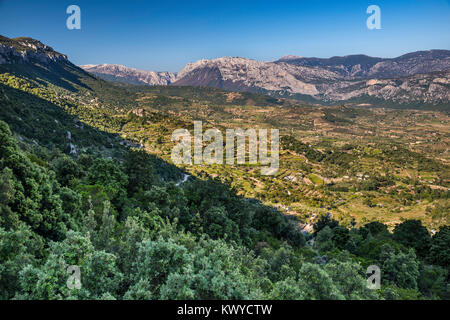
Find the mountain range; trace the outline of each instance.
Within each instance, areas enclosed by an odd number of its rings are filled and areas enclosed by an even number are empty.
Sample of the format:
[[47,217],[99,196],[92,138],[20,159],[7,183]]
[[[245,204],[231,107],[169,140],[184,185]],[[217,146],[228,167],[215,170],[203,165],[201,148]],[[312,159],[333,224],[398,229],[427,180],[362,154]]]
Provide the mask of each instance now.
[[450,99],[449,81],[450,69],[450,51],[442,50],[430,50],[411,53],[394,59],[384,59],[358,55],[325,59],[287,56],[273,62],[262,62],[248,59],[227,57],[210,60],[202,60],[189,64],[178,73],[177,80],[174,84],[180,85],[203,86],[211,86],[234,91],[248,91],[268,94],[279,97],[293,98],[315,102],[330,103],[343,101],[364,103],[387,102],[399,104],[446,104]]
[[[267,94],[271,96],[297,99],[317,103],[332,103],[341,102],[389,105],[395,104],[406,105],[433,105],[448,104],[450,97],[450,50],[430,50],[409,53],[396,58],[379,58],[362,55],[353,55],[326,59],[318,58],[306,58],[295,56],[286,56],[274,62],[264,62],[238,57],[225,57],[208,60],[204,59],[187,65],[178,73],[160,73],[140,71],[122,66],[110,65],[82,66],[85,70],[108,80],[115,80],[132,84],[198,86],[208,86],[233,91],[244,91]],[[149,73],[149,78],[143,77]]]
[[114,81],[138,85],[167,85],[175,81],[176,77],[176,74],[171,72],[159,72],[139,70],[116,64],[105,64],[95,65],[89,64],[80,66],[80,67],[89,72],[99,76],[105,80]]
[[[107,80],[137,85],[155,85],[204,86],[233,91],[243,91],[266,94],[278,98],[288,98],[314,103],[333,104],[337,103],[366,104],[378,106],[400,107],[450,107],[450,50],[431,50],[413,52],[394,58],[380,58],[363,55],[352,55],[327,59],[319,58],[307,58],[289,55],[272,62],[265,62],[239,57],[223,57],[215,59],[205,59],[190,63],[177,73],[145,71],[114,64],[84,65],[80,67],[86,71]],[[31,38],[12,38],[0,37],[0,64],[21,63],[33,59],[41,63],[52,61],[68,61],[66,55],[54,51],[51,47]]]

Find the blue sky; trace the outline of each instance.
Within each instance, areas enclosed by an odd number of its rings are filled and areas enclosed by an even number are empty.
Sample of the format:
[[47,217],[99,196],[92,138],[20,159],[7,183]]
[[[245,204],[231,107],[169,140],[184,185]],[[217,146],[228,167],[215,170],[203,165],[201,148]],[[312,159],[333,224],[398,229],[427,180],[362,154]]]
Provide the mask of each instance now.
[[[326,57],[361,53],[373,56],[393,57],[412,51],[434,49],[450,49],[450,0],[390,1],[301,1],[266,0],[250,1],[188,1],[144,1],[62,0],[56,1],[0,0],[0,34],[8,37],[29,36],[37,39],[68,55],[70,60],[77,64],[117,63],[145,70],[168,71],[179,71],[186,63],[205,58],[214,58],[222,56],[241,56],[264,61],[275,60],[284,55],[291,54],[308,57]],[[76,3],[81,9],[81,30],[67,30],[66,25],[66,7]],[[367,17],[366,8],[372,4],[378,5],[381,10],[381,30],[369,30],[366,26]]]

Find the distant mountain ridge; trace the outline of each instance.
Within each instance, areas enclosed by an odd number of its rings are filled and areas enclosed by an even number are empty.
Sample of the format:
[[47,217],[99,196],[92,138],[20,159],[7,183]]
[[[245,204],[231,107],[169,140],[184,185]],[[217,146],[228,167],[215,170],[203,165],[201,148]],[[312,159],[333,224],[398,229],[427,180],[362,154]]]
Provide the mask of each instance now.
[[272,91],[282,90],[285,88],[290,88],[296,92],[309,95],[314,95],[318,93],[314,86],[295,78],[295,76],[280,65],[273,63],[269,63],[243,58],[222,57],[217,59],[209,60],[200,60],[194,63],[187,64],[178,74],[175,85],[183,85],[218,86],[222,89],[235,90],[250,90],[258,88],[265,90]]
[[286,56],[274,62],[279,63],[285,62],[293,65],[324,68],[328,70],[340,73],[343,77],[358,78],[368,78],[372,77],[381,78],[389,78],[413,75],[419,73],[425,73],[448,70],[450,69],[450,50],[430,50],[426,51],[419,51],[405,54],[395,58],[381,58],[364,55],[337,56],[329,58],[308,58],[292,56]]
[[104,64],[96,65],[88,64],[79,66],[86,71],[94,74],[106,80],[114,81],[138,85],[168,85],[175,81],[176,74],[171,72],[164,72],[144,71],[116,64]]
[[357,103],[368,103],[386,101],[396,104],[404,104],[417,105],[429,104],[434,105],[443,104],[448,106],[450,101],[450,50],[431,50],[411,53],[392,59],[375,58],[363,55],[356,55],[341,57],[333,57],[328,59],[287,56],[273,62],[264,62],[238,57],[225,57],[209,60],[201,60],[188,64],[179,72],[174,85],[204,86],[211,86],[234,91],[247,91],[268,94],[277,97],[293,98],[321,103],[330,103],[344,101],[351,101]]
[[39,65],[51,64],[54,68],[43,68],[40,72],[49,72],[62,81],[63,77],[73,77],[71,69],[94,74],[103,79],[141,85],[159,85],[204,86],[233,91],[244,91],[269,95],[276,98],[290,98],[308,102],[330,104],[339,103],[368,104],[381,106],[438,107],[450,108],[450,50],[432,50],[409,53],[396,58],[380,58],[361,55],[355,55],[325,59],[321,58],[306,58],[295,56],[286,56],[274,62],[265,62],[239,57],[225,57],[188,63],[179,73],[144,71],[118,65],[85,65],[80,68],[72,64],[65,55],[58,52],[37,40],[23,37],[11,39],[0,36],[0,65],[33,63]]

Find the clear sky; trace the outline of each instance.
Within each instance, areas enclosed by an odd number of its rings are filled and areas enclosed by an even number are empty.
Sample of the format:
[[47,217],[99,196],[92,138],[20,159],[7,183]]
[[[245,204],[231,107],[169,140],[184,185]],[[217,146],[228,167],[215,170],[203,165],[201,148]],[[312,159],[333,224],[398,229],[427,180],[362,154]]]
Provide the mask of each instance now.
[[[153,0],[132,1],[74,0],[68,1],[0,0],[0,34],[9,37],[28,36],[40,40],[67,55],[72,62],[79,64],[115,63],[146,70],[165,71],[179,71],[185,64],[199,59],[226,56],[240,56],[265,61],[275,60],[284,55],[291,54],[308,57],[327,57],[360,53],[379,57],[393,57],[412,51],[434,49],[450,49],[450,0],[332,1],[290,1],[276,0],[240,1],[230,0],[224,1],[204,0],[190,1]],[[68,30],[66,26],[66,7],[76,3],[81,9],[81,30]],[[370,30],[366,27],[367,7],[374,4],[381,8],[381,30]]]

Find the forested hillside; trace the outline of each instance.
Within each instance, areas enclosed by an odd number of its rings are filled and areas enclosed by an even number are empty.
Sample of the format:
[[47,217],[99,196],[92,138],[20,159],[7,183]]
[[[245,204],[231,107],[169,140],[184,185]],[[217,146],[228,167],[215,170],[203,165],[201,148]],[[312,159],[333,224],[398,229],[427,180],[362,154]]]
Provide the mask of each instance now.
[[[412,220],[401,223],[391,235],[383,224],[371,223],[359,229],[348,229],[325,217],[316,224],[314,249],[306,245],[304,237],[289,221],[274,210],[238,197],[224,185],[214,181],[191,180],[177,187],[173,182],[163,183],[154,172],[151,159],[144,151],[129,151],[123,162],[84,155],[74,159],[56,150],[40,151],[39,155],[19,148],[6,123],[0,122],[1,213],[0,244],[1,265],[0,290],[2,299],[293,299],[371,299],[448,298],[449,228],[444,226],[432,239],[420,222]],[[372,291],[366,287],[365,268],[374,263],[382,269],[382,290]],[[66,285],[68,265],[78,265],[81,270],[81,288],[69,290]]]

